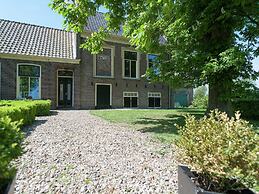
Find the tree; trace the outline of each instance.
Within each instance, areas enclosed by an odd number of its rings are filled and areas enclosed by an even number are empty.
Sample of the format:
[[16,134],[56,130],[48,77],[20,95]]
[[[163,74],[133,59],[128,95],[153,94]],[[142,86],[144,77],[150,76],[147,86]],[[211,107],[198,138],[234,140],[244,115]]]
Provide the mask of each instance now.
[[208,104],[207,88],[206,86],[200,86],[194,90],[194,98],[192,103],[192,107],[202,108],[206,108]]
[[251,60],[259,54],[258,44],[259,26],[259,2],[255,0],[154,0],[52,0],[51,7],[65,18],[64,25],[68,30],[73,30],[77,32],[82,32],[89,16],[95,15],[96,11],[103,5],[109,12],[105,14],[107,22],[107,26],[92,34],[81,46],[94,53],[100,51],[103,43],[108,34],[123,28],[124,36],[129,39],[131,44],[141,51],[151,53],[157,53],[159,57],[158,67],[160,71],[160,75],[148,75],[151,79],[167,82],[171,85],[185,87],[209,84],[209,102],[208,109],[212,109],[217,108],[230,114],[231,116],[232,111],[230,98],[234,83],[246,79],[255,80],[259,73],[253,70]]

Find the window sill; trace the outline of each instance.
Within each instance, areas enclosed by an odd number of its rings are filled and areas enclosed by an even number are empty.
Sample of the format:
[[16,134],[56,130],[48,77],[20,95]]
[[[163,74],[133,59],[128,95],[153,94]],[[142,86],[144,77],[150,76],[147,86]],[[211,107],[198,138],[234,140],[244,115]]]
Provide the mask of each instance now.
[[127,77],[123,77],[123,79],[130,80],[140,80],[140,78],[135,78]]
[[106,78],[110,79],[114,79],[113,75],[112,77],[110,76],[92,76],[95,78],[101,78],[108,79]]

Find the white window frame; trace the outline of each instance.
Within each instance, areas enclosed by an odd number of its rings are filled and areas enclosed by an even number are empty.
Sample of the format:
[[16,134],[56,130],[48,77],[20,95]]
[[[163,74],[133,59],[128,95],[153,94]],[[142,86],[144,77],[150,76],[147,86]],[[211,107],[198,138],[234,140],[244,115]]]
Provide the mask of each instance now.
[[93,57],[93,77],[102,78],[114,78],[114,66],[115,50],[115,46],[104,46],[103,49],[111,49],[111,76],[104,76],[96,75],[96,67],[97,63],[96,62],[96,58],[97,54],[94,54]]
[[[136,80],[140,79],[140,53],[133,48],[127,47],[122,47],[121,50],[122,66],[122,75],[123,79],[131,79],[135,80],[138,79]],[[136,75],[135,79],[134,77],[126,77],[125,74],[125,51],[134,52],[138,53],[137,54],[136,69]]]
[[139,106],[139,92],[134,92],[124,91],[123,94],[123,107],[126,108],[128,107],[124,107],[124,97],[137,97],[137,107],[129,107],[132,108],[138,108]]
[[[162,96],[161,92],[148,92],[148,108],[155,108],[153,109],[157,108],[161,108],[162,106]],[[149,104],[149,100],[150,96],[152,98],[160,98],[160,106],[158,107],[150,107]]]
[[110,106],[112,106],[112,84],[108,83],[95,83],[95,108],[97,105],[97,86],[100,85],[109,85],[110,87]]
[[[20,89],[19,85],[20,87],[20,81],[19,70],[19,66],[22,65],[36,66],[40,67],[40,77],[36,77],[39,78],[39,99],[41,99],[41,65],[29,63],[18,63],[17,66],[17,70],[16,77],[17,81],[16,88],[16,98],[18,99],[22,99],[19,96]],[[29,86],[29,92],[30,90],[30,85]],[[30,81],[28,82],[30,83]]]

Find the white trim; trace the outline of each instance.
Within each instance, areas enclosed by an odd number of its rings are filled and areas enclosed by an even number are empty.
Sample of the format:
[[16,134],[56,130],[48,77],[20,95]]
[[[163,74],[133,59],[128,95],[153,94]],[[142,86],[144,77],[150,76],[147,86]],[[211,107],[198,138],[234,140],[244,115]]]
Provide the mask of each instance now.
[[[74,92],[75,94],[74,89],[75,91],[74,83],[74,71],[69,69],[57,69],[56,76],[56,92],[57,90],[56,95],[56,107],[59,107],[58,101],[59,101],[58,95],[59,89],[58,91],[59,87],[58,77],[59,79],[59,77],[64,78],[72,78],[72,88],[73,86],[72,91],[72,107],[74,107]],[[60,71],[71,71],[73,74],[72,76],[59,76],[58,73]]]
[[106,83],[95,83],[95,108],[97,105],[97,86],[100,85],[109,85],[110,87],[110,106],[112,106],[112,84]]
[[[122,67],[122,78],[124,79],[128,79],[139,80],[140,78],[140,52],[136,51],[134,48],[130,47],[121,47],[121,51]],[[138,53],[137,54],[136,67],[136,78],[130,77],[125,77],[125,60],[124,55],[125,57],[125,51],[134,52]]]
[[102,76],[96,75],[96,54],[93,55],[93,77],[102,78],[114,78],[114,69],[115,53],[115,46],[110,45],[108,46],[103,46],[104,49],[110,49],[111,51],[111,76]]
[[148,97],[160,97],[161,99],[161,92],[148,92]]
[[[41,99],[41,65],[29,63],[18,63],[17,65],[16,72],[17,70],[16,75],[16,98],[19,99],[20,99],[19,96],[20,88],[19,90],[20,86],[19,88],[20,83],[19,68],[20,65],[36,66],[40,67],[40,77],[36,77],[39,78],[39,99]],[[30,90],[30,81],[29,84],[29,89],[28,93]],[[26,76],[29,77],[30,80],[30,76]]]
[[76,64],[80,64],[81,59],[74,59],[58,58],[51,57],[39,56],[28,55],[16,54],[4,53],[0,53],[0,58],[9,59],[26,60],[33,61],[50,62],[56,62],[65,63]]
[[138,92],[129,92],[125,91],[127,92],[123,92],[123,97],[139,97]]

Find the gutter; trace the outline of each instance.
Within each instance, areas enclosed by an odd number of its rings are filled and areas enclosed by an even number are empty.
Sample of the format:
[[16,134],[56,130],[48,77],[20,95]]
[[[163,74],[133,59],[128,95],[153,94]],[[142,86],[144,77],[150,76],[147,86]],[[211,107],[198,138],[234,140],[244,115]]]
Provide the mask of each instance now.
[[50,57],[40,56],[26,55],[16,54],[4,53],[0,53],[0,58],[4,59],[8,59],[25,60],[33,61],[50,62],[66,63],[73,64],[80,64],[81,59],[74,59],[60,58]]

